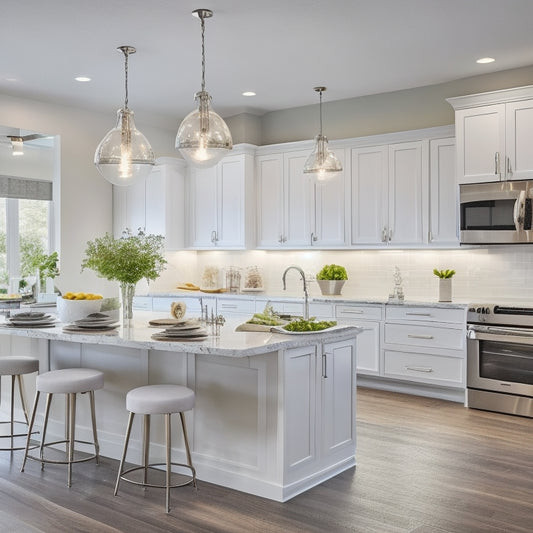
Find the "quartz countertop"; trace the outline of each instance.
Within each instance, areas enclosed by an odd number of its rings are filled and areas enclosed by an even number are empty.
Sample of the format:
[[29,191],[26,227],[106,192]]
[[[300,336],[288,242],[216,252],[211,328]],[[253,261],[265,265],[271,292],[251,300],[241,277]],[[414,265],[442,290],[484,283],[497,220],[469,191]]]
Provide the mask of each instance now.
[[148,321],[154,318],[169,317],[165,314],[136,311],[134,315],[133,326],[128,328],[121,327],[111,334],[83,333],[63,333],[62,324],[58,322],[54,327],[44,328],[15,328],[6,325],[4,321],[0,322],[0,334],[12,335],[33,338],[81,343],[110,345],[140,349],[172,351],[233,357],[241,357],[252,356],[280,350],[355,337],[363,329],[353,326],[338,326],[330,330],[312,334],[294,335],[278,333],[248,332],[236,332],[235,328],[242,320],[229,321],[223,326],[219,337],[211,336],[201,341],[158,341],[151,338],[153,334],[166,328],[149,326]]

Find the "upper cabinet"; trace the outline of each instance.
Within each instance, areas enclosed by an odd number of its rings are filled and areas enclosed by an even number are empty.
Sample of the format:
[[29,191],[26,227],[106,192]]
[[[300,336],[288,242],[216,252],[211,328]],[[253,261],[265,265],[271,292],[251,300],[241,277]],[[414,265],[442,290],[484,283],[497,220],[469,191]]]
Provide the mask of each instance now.
[[253,208],[254,172],[254,156],[252,150],[242,146],[235,148],[235,152],[221,160],[216,166],[206,169],[190,168],[187,185],[189,198],[187,215],[188,229],[188,247],[196,249],[245,249],[253,244],[255,226]]
[[447,99],[454,108],[456,121],[457,163],[457,174],[458,184],[524,179],[533,177],[533,152],[530,148],[533,142],[533,87],[531,86]]
[[414,245],[427,243],[428,230],[428,140],[358,148],[352,149],[351,173],[351,214],[352,218],[351,235],[352,246],[377,245]]
[[128,229],[135,233],[140,229],[147,233],[165,235],[165,247],[168,251],[184,248],[184,223],[185,173],[186,166],[184,160],[172,158],[158,158],[152,171],[147,178],[133,185],[125,187],[113,186],[113,233],[116,238],[120,237],[124,230]]
[[[343,171],[322,182],[317,181],[314,175],[303,174],[303,167],[312,149],[281,153],[277,152],[257,155],[256,160],[257,202],[257,247],[266,249],[277,248],[341,247],[346,245],[345,224],[345,175]],[[344,163],[344,150],[335,148],[335,154]]]

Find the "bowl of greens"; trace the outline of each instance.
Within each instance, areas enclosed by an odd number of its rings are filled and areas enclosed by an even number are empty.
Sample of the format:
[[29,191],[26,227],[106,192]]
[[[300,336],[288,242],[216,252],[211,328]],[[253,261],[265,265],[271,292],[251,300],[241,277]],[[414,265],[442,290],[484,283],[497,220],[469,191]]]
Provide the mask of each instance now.
[[296,319],[282,326],[276,326],[272,327],[272,331],[279,333],[290,334],[314,334],[332,329],[333,327],[337,326],[337,322],[324,320],[322,321],[318,321],[313,317],[308,320],[302,319]]

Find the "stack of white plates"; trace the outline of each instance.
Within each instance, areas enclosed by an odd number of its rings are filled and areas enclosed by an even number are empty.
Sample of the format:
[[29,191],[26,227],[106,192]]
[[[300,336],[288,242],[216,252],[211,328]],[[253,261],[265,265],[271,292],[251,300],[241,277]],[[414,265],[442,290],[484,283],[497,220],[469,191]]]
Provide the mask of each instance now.
[[154,340],[169,341],[179,341],[183,342],[200,341],[205,340],[208,336],[207,330],[196,320],[185,320],[187,321],[182,321],[177,324],[165,329],[164,331],[153,334],[152,337]]
[[63,331],[71,333],[98,333],[114,331],[119,325],[115,319],[103,313],[92,313],[84,318],[77,320],[70,324],[63,327]]
[[42,328],[53,327],[56,322],[56,318],[49,314],[42,312],[21,312],[6,319],[6,325],[11,327],[26,328]]

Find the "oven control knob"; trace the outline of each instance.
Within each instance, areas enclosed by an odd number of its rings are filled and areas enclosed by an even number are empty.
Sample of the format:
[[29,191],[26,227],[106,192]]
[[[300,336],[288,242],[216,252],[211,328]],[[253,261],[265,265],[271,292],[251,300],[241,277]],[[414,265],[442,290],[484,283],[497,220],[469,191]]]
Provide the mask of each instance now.
[[490,314],[490,308],[486,307],[488,308],[485,308],[485,312],[486,314]]
[[477,313],[481,313],[482,312],[482,308],[480,307],[479,306],[476,310]]

